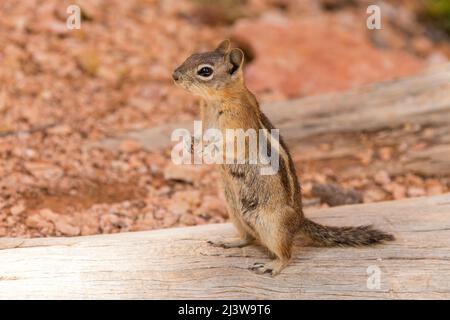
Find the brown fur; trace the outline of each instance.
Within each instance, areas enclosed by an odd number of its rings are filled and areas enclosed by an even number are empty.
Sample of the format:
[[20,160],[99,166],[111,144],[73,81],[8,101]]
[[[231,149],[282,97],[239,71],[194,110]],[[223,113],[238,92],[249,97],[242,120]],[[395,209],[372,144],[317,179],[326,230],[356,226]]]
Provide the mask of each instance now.
[[[241,239],[229,242],[223,241],[209,241],[210,244],[226,248],[241,247],[251,244],[256,240],[269,249],[276,259],[268,263],[256,263],[250,268],[258,273],[278,274],[289,262],[294,238],[297,233],[303,233],[319,244],[329,246],[342,245],[351,246],[368,245],[395,238],[391,235],[374,229],[369,226],[353,227],[329,227],[318,224],[304,217],[301,199],[301,190],[292,159],[284,142],[280,136],[280,163],[278,172],[274,175],[260,175],[260,164],[224,164],[220,166],[230,218],[241,235]],[[261,111],[255,97],[245,86],[242,68],[244,56],[240,49],[230,49],[230,41],[224,40],[215,51],[191,55],[174,73],[176,83],[194,94],[201,96],[205,102],[201,109],[203,128],[216,128],[225,133],[225,129],[273,129],[272,124]],[[198,67],[205,64],[211,66],[214,70],[213,78],[205,80],[197,75]]]

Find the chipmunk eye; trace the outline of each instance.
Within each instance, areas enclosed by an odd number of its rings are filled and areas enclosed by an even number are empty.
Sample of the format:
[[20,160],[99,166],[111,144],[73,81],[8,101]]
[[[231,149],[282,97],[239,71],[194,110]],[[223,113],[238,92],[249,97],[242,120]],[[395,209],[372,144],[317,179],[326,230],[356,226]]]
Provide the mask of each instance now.
[[205,67],[201,67],[197,72],[198,75],[205,78],[210,77],[213,73],[213,69],[211,67],[203,66]]

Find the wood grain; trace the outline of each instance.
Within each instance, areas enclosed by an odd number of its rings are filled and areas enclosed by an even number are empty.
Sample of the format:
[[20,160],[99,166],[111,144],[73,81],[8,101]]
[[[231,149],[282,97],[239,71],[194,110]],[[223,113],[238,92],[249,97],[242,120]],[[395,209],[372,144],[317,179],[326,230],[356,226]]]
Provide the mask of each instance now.
[[[256,246],[239,249],[222,249],[208,246],[205,240],[224,237],[228,238],[235,237],[235,231],[230,224],[220,224],[143,232],[68,238],[14,239],[0,238],[0,299],[25,298],[44,299],[48,298],[71,299],[87,298],[150,299],[164,298],[183,299],[356,299],[450,299],[450,194],[438,196],[380,203],[337,207],[324,210],[307,212],[308,216],[316,221],[332,225],[354,225],[371,223],[377,227],[395,234],[397,241],[368,248],[322,248],[306,246],[299,240],[292,263],[277,277],[257,275],[246,268],[256,261],[264,261],[268,259],[263,250]],[[367,284],[369,266],[374,266],[381,271],[381,289],[368,289]]]

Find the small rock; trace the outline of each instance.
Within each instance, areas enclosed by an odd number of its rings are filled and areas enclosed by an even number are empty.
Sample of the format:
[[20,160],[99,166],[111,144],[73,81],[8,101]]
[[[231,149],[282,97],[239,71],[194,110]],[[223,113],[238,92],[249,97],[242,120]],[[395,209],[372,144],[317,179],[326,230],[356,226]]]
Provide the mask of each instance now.
[[50,221],[54,222],[58,220],[60,216],[56,213],[51,210],[52,209],[42,209],[39,211],[39,215],[43,218]]
[[108,214],[104,214],[100,216],[99,223],[99,227],[102,233],[110,233],[114,231],[115,231],[115,227],[119,222],[119,218],[114,214],[110,213]]
[[423,188],[417,187],[409,187],[407,190],[407,195],[410,197],[418,197],[425,196],[426,194],[425,190]]
[[435,195],[442,194],[444,191],[444,189],[442,185],[439,181],[432,179],[430,179],[426,181],[426,190],[428,195]]
[[427,194],[431,196],[432,195],[438,195],[443,193],[443,187],[441,185],[437,185],[435,186],[427,187]]
[[56,230],[60,232],[61,234],[69,236],[76,236],[80,234],[80,229],[78,226],[74,226],[69,223],[64,219],[61,219],[55,222],[55,226]]
[[319,144],[319,149],[322,151],[330,151],[332,148],[331,144],[327,143],[323,143]]
[[173,200],[178,201],[182,201],[187,203],[192,207],[197,207],[200,203],[200,192],[196,190],[186,190],[184,191],[179,191],[175,193],[172,197]]
[[328,184],[314,184],[312,188],[312,192],[313,196],[320,198],[321,202],[326,203],[331,206],[337,206],[341,205],[350,204],[362,203],[362,197],[361,193],[353,189],[345,189],[340,186],[335,184],[330,183]]
[[365,187],[369,184],[369,180],[365,178],[356,178],[346,181],[346,183],[347,185],[352,188],[361,189]]
[[366,165],[370,164],[373,158],[374,153],[373,150],[369,149],[366,150],[358,153],[357,152],[356,156],[361,162],[362,164]]
[[190,208],[189,203],[188,203],[184,201],[173,201],[169,204],[168,209],[168,211],[174,214],[179,215],[185,214]]
[[154,213],[150,211],[143,214],[141,220],[142,221],[147,224],[155,224],[155,220]]
[[32,159],[36,157],[37,154],[35,150],[30,148],[28,148],[24,150],[24,157],[29,158],[27,159]]
[[17,205],[16,205],[12,207],[11,207],[10,211],[12,215],[17,216],[15,215],[20,215],[22,213],[26,210],[26,208],[24,204],[19,204]]
[[194,216],[191,214],[184,214],[180,217],[179,221],[181,224],[189,226],[196,225],[196,221],[195,216]]
[[78,65],[82,71],[91,76],[95,76],[97,73],[100,63],[100,59],[96,52],[92,51],[88,51],[80,53],[76,56],[76,60]]
[[205,197],[204,195],[200,208],[193,213],[200,216],[205,215],[207,215],[218,214],[223,217],[227,216],[226,204],[217,197],[206,195]]
[[62,35],[67,34],[69,30],[67,27],[67,25],[62,22],[55,19],[51,19],[53,20],[47,21],[44,23],[46,30],[50,32],[58,35]]
[[448,60],[446,56],[442,53],[438,52],[434,52],[429,55],[426,60],[428,65],[439,65],[448,62]]
[[119,147],[119,150],[124,153],[133,153],[138,151],[141,150],[141,145],[136,141],[131,139],[127,139],[122,141]]
[[88,235],[94,235],[99,233],[99,231],[98,224],[92,225],[94,224],[87,224],[89,225],[83,224],[81,228],[81,235],[85,236]]
[[423,150],[427,147],[427,143],[421,142],[419,143],[417,143],[411,146],[411,149],[415,151],[418,151]]
[[393,149],[390,147],[383,147],[378,150],[378,154],[381,160],[386,161],[391,160],[393,152]]
[[72,131],[71,127],[68,125],[59,125],[48,129],[48,133],[58,135],[66,135],[71,133]]
[[326,184],[327,181],[327,177],[323,174],[315,174],[314,177],[314,181],[318,184]]
[[174,226],[178,221],[179,217],[172,214],[166,214],[163,220],[162,226],[165,228]]
[[165,185],[163,186],[161,186],[158,190],[157,188],[156,194],[159,196],[164,196],[170,194],[171,190],[171,188],[169,186]]
[[26,218],[25,223],[29,228],[33,228],[38,230],[44,234],[50,234],[54,232],[54,224],[44,219],[38,214],[33,214],[35,215],[31,215]]
[[391,180],[389,174],[384,170],[379,170],[374,176],[374,181],[380,185],[385,185],[391,182]]
[[303,181],[302,186],[302,194],[305,196],[311,196],[312,188],[313,185],[311,181]]
[[33,215],[31,215],[26,218],[25,223],[28,227],[38,229],[42,227],[42,222],[44,221],[39,215],[35,214]]
[[380,201],[385,200],[386,196],[386,195],[383,191],[383,190],[377,188],[373,188],[368,190],[364,193],[364,202],[367,203]]
[[394,182],[389,184],[385,187],[386,190],[390,192],[395,200],[397,200],[402,199],[406,197],[406,187],[400,184]]
[[154,212],[154,218],[158,220],[160,220],[164,219],[164,218],[167,214],[167,212],[163,209],[159,209]]
[[411,43],[412,46],[415,51],[422,56],[427,56],[433,49],[433,44],[427,37],[423,36],[418,36],[413,39]]
[[62,177],[64,173],[62,169],[52,164],[44,162],[26,162],[24,165],[27,170],[35,177],[39,179],[56,180]]
[[177,165],[170,163],[172,164],[167,165],[164,171],[164,177],[166,180],[183,181],[181,182],[193,183],[201,178],[203,170],[199,166],[193,165]]
[[416,175],[408,173],[405,177],[405,184],[409,185],[418,186],[423,186],[424,181],[423,180],[422,178]]

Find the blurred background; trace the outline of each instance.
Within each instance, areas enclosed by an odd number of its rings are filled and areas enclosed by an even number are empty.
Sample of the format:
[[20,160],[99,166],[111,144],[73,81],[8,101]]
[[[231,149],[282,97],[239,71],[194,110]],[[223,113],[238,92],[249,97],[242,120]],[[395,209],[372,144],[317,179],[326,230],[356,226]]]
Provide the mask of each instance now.
[[[49,0],[2,0],[0,4],[0,236],[69,236],[144,230],[227,221],[225,205],[221,195],[218,176],[211,167],[173,166],[168,150],[148,151],[136,139],[126,138],[113,146],[102,143],[105,139],[181,121],[193,120],[197,115],[199,101],[174,85],[171,80],[171,71],[193,52],[212,50],[222,39],[229,38],[247,54],[245,72],[248,86],[263,104],[346,90],[368,84],[413,75],[442,64],[450,59],[450,0],[390,0],[376,1],[354,0],[85,0],[71,1]],[[326,185],[350,195],[355,203],[390,200],[449,192],[449,177],[405,172],[391,173],[382,169],[370,170],[375,162],[382,168],[383,164],[396,161],[403,145],[378,144],[378,133],[357,136],[360,148],[350,156],[320,160],[310,159],[307,153],[293,155],[302,180],[306,206],[317,208],[337,204],[324,199],[319,192]],[[369,4],[378,4],[381,10],[382,30],[367,30],[367,9]],[[79,31],[66,28],[67,7],[72,4],[80,5],[82,19]],[[423,148],[425,143],[419,139],[407,148]],[[319,148],[331,152],[334,146],[325,143]]]

